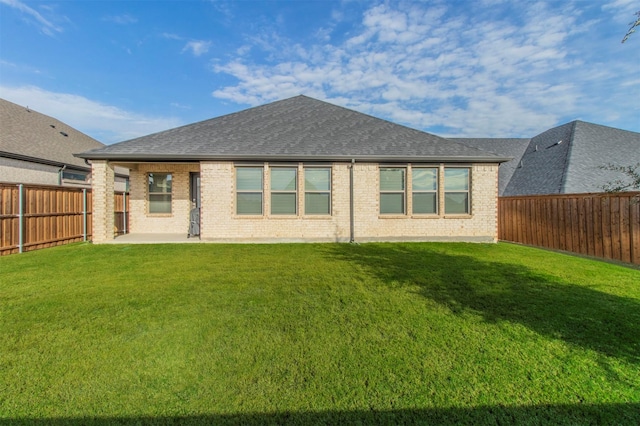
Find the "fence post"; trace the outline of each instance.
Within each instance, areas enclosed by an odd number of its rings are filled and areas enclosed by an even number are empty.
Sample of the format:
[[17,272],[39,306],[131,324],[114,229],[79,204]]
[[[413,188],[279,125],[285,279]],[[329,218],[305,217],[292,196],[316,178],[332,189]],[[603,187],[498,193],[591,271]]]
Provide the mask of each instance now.
[[85,187],[83,190],[83,241],[86,242],[87,240],[87,191]]
[[123,233],[125,234],[129,233],[127,231],[127,225],[128,227],[127,221],[126,196],[126,192],[123,192]]
[[23,184],[19,184],[19,193],[18,200],[19,206],[18,216],[19,220],[18,227],[19,227],[18,232],[18,243],[19,253],[23,253],[23,242],[24,236],[23,232],[24,222],[23,199]]

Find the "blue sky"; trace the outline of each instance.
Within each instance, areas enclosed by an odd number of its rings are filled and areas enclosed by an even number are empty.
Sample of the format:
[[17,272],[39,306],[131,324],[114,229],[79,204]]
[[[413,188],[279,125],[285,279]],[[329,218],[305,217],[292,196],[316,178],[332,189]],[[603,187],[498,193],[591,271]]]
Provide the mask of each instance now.
[[107,144],[214,117],[296,95],[302,94],[443,136],[472,137],[531,137],[549,128],[577,119],[640,132],[640,34],[633,34],[625,44],[620,43],[640,5],[638,0],[525,1],[507,0],[439,1],[148,1],[0,0],[0,97],[57,118]]

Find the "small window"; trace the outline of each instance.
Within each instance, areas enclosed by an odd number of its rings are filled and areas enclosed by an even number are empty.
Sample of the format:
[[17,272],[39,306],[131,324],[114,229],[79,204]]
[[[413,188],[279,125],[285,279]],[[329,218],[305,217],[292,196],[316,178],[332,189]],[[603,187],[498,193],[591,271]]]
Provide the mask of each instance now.
[[172,175],[165,173],[150,173],[148,176],[148,211],[152,214],[164,214],[172,212]]
[[466,168],[445,168],[445,175],[444,179],[445,191],[445,214],[470,214],[469,201],[469,181],[470,169]]
[[79,182],[87,182],[89,174],[89,173],[84,172],[80,171],[72,171],[64,170],[62,173],[62,179],[67,180]]
[[305,185],[304,189],[305,191],[305,215],[331,215],[331,168],[310,167],[304,169]]
[[262,215],[263,209],[263,167],[239,167],[236,171],[236,213],[239,215]]
[[277,167],[271,169],[271,215],[295,215],[297,212],[297,168],[291,168]]
[[412,173],[412,210],[413,214],[438,214],[438,168],[433,168],[413,167],[411,171]]
[[380,168],[380,214],[405,214],[405,168]]

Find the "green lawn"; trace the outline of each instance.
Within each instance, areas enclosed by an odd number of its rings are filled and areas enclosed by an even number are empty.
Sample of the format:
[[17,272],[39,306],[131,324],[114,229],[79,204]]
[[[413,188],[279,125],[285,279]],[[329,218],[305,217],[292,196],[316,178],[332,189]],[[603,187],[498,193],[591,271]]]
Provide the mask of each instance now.
[[418,424],[423,423],[510,424],[640,424],[640,270],[510,244],[413,244],[153,245],[104,245],[78,244],[0,258],[0,424],[281,424]]

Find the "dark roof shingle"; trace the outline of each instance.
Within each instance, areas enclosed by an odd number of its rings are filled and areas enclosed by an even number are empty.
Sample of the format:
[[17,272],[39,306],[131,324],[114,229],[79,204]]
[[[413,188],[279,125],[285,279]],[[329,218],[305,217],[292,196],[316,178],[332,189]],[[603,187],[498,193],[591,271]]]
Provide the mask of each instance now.
[[507,160],[501,156],[486,152],[433,135],[305,96],[291,98],[252,108],[235,113],[180,127],[119,143],[95,150],[78,154],[81,158],[119,160],[123,161],[150,160],[164,161],[175,160],[229,159],[308,160],[357,160],[472,161],[498,162]]

